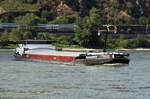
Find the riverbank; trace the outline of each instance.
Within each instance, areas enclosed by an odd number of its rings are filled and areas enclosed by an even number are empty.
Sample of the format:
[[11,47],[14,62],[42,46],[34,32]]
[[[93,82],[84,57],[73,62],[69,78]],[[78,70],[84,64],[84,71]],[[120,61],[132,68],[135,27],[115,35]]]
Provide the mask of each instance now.
[[13,49],[0,49],[0,52],[13,52],[15,50]]
[[[103,49],[95,49],[81,48],[62,48],[63,51],[87,51],[96,50],[103,51]],[[123,48],[119,49],[107,49],[110,50],[118,50],[127,51],[131,50],[144,51],[150,51],[150,48],[140,48],[130,49],[126,49]]]
[[136,48],[134,49],[118,49],[121,50],[131,50],[144,51],[150,51],[150,48]]
[[[63,51],[89,51],[94,50],[103,51],[103,49],[96,49],[82,48],[62,48]],[[131,50],[144,51],[150,51],[150,48],[137,48],[133,49],[116,49],[118,50],[127,51]],[[0,49],[0,52],[12,52],[16,49]],[[116,50],[114,49],[107,49],[110,50]]]

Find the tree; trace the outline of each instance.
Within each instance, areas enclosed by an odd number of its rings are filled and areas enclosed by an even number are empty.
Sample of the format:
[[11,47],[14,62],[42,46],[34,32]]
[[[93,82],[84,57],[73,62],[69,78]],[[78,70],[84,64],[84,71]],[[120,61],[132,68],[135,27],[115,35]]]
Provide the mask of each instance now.
[[113,8],[117,9],[119,6],[118,0],[110,0],[110,4]]
[[37,39],[46,40],[51,40],[51,35],[48,33],[40,33],[37,35]]
[[0,40],[5,42],[9,41],[9,35],[8,31],[4,31],[1,36],[0,39]]
[[125,40],[125,37],[121,35],[119,39],[117,41],[119,49],[120,48],[127,48],[128,40]]
[[1,35],[0,40],[1,40],[0,44],[2,47],[3,48],[9,44],[7,43],[9,40],[9,35],[8,31],[4,31]]
[[107,23],[107,19],[106,14],[103,10],[98,9],[94,7],[90,10],[90,19],[92,23],[93,24],[99,26],[101,24],[106,24]]
[[38,23],[39,23],[40,18],[37,16],[33,14],[27,14],[24,16],[20,16],[15,18],[14,21],[16,23],[21,24],[34,25]]
[[3,22],[1,23],[6,22],[4,23],[9,22],[9,17],[7,16],[3,16],[0,18],[0,22]]
[[148,21],[148,18],[144,17],[145,16],[141,16],[138,20],[139,24],[142,25],[146,25]]
[[[92,8],[90,12],[90,16],[88,17],[86,17],[82,19],[83,18],[78,18],[78,20],[76,20],[80,23],[76,24],[79,26],[76,30],[77,33],[76,34],[74,40],[76,42],[81,46],[86,47],[91,47],[93,48],[98,46],[99,44],[99,38],[97,34],[98,30],[98,26],[101,24],[105,24],[106,22],[106,18],[104,13],[102,13],[104,12],[96,8]],[[105,16],[105,20],[104,18]]]
[[43,23],[47,23],[49,21],[54,19],[55,17],[54,12],[52,11],[42,10],[40,14],[40,22]]
[[22,34],[23,34],[23,38],[24,40],[29,39],[33,39],[37,37],[33,35],[35,34],[34,33],[30,31],[26,30],[24,30]]
[[147,39],[145,39],[140,35],[138,35],[136,39],[134,40],[136,40],[136,44],[138,48],[146,48],[147,46],[148,45],[149,45],[146,40]]
[[17,29],[13,29],[10,34],[10,40],[13,41],[18,42],[22,40],[23,40],[23,33],[25,33],[21,30]]
[[127,10],[127,12],[128,14],[134,16],[132,17],[138,18],[140,16],[140,12],[137,7],[132,4],[131,2],[127,2],[126,6]]
[[67,18],[63,16],[62,17],[58,17],[54,20],[49,22],[49,24],[68,24],[69,23],[68,20],[69,22],[68,18]]
[[26,39],[24,38],[28,39],[31,38],[29,39],[34,38],[37,36],[33,27],[34,26],[40,22],[40,18],[37,16],[33,14],[27,14],[24,16],[20,16],[15,18],[14,21],[16,23],[22,25],[26,25],[26,27],[25,28],[21,26],[17,29],[12,31],[12,33],[15,33],[13,35],[17,34],[16,35],[18,36],[13,38],[16,40],[19,41],[22,39]]

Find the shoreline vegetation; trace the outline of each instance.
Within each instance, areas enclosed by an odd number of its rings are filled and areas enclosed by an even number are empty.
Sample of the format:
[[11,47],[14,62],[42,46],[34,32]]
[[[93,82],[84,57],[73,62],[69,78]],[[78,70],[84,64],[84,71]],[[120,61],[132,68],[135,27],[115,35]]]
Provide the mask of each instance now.
[[[81,52],[86,51],[93,51],[94,50],[103,51],[103,49],[95,49],[81,48],[62,48],[62,51],[83,51]],[[137,51],[150,51],[150,48],[140,48],[130,49],[126,49],[120,48],[122,49],[117,49],[118,50],[116,51],[130,51],[134,50]],[[4,49],[0,48],[0,52],[12,52],[16,49],[13,48],[11,49]],[[116,50],[114,49],[108,49],[108,52],[112,50]]]
[[[64,48],[61,50],[68,51],[85,51],[96,50],[103,51],[103,49],[94,49],[80,48]],[[108,49],[108,51],[111,50],[126,51],[134,50],[139,51],[150,51],[150,48],[141,48],[127,49],[121,48],[119,49]]]
[[[150,41],[149,37],[145,37],[140,34],[150,35],[150,17],[149,12],[142,10],[142,8],[147,8],[147,5],[148,1],[140,0],[140,2],[144,2],[142,4],[138,1],[136,2],[121,0],[72,0],[43,0],[41,3],[41,0],[0,0],[0,23],[15,23],[21,25],[17,28],[1,29],[0,34],[0,48],[4,48],[8,49],[17,47],[17,45],[9,43],[9,41],[14,43],[21,42],[21,40],[31,39],[50,40],[54,41],[54,45],[61,48],[87,48],[102,49],[105,45],[105,32],[101,32],[100,35],[98,34],[100,30],[104,30],[107,28],[101,29],[100,27],[108,24],[116,26],[126,26],[123,28],[117,28],[113,27],[115,31],[117,30],[118,36],[108,36],[107,43],[107,49],[118,49],[122,48],[129,49],[143,48],[138,50],[148,50],[150,47]],[[78,26],[74,30],[74,35],[67,35],[59,33],[59,37],[55,32],[51,32],[41,31],[34,27],[38,24],[73,24]],[[121,33],[126,33],[129,35],[137,35],[132,38],[121,35]],[[138,26],[142,26],[144,27],[134,29],[129,26]],[[135,4],[138,2],[140,5]],[[8,12],[5,15],[4,12]],[[24,25],[27,25],[25,29]]]
[[[128,50],[132,49],[137,50],[150,50],[150,42],[149,38],[145,38],[140,35],[139,35],[135,38],[125,38],[122,36],[115,38],[109,37],[107,40],[107,49],[111,49]],[[51,37],[45,40],[51,40],[54,42],[52,44],[58,48],[74,49],[78,50],[76,49],[103,49],[105,45],[105,41],[103,36],[101,37],[97,40],[96,41],[98,42],[91,42],[91,44],[88,43],[90,42],[84,42],[84,45],[81,44],[81,45],[77,43],[72,40],[73,36],[70,37],[66,36],[52,37],[53,36],[49,35]],[[18,46],[19,42],[11,43],[11,42],[7,40],[2,40],[4,41],[0,41],[0,49],[14,49]],[[82,38],[81,40],[77,40],[82,43],[83,43],[82,40],[83,42]],[[42,39],[44,40],[46,39]]]

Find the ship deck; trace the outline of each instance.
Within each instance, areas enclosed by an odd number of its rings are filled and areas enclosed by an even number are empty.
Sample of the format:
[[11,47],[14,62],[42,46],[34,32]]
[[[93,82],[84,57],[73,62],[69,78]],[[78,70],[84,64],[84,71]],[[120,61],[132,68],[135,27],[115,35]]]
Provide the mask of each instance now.
[[29,54],[40,55],[46,55],[59,56],[70,56],[75,57],[80,55],[78,54],[84,54],[87,52],[74,52],[62,51],[48,50],[29,50],[31,51],[26,51],[25,54]]

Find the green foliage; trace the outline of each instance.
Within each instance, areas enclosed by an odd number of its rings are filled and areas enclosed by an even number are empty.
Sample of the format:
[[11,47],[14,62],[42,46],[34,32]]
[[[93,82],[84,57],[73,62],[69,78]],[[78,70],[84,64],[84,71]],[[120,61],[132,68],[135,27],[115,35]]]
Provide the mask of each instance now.
[[104,18],[105,16],[105,14],[101,11],[95,8],[92,8],[90,12],[90,16],[88,17],[83,18],[83,19],[79,17],[77,20],[77,25],[79,26],[76,31],[77,32],[75,36],[74,41],[80,45],[80,46],[89,47],[97,47],[99,43],[99,38],[97,34],[97,28],[100,24],[104,24],[106,22]]
[[127,12],[128,14],[136,18],[138,18],[140,16],[140,12],[139,9],[130,2],[127,2],[126,6]]
[[36,34],[34,32],[34,28],[31,28],[31,26],[33,26],[37,24],[38,22],[39,24],[40,18],[39,17],[33,14],[27,14],[24,16],[20,16],[15,18],[14,21],[16,23],[21,24],[25,24],[28,26],[26,28],[20,27],[17,29],[13,29],[11,33],[13,33],[11,35],[11,39],[14,41],[19,41],[25,39],[31,39],[36,38]]
[[[100,37],[97,36],[97,30],[99,25],[110,24],[130,25],[132,23],[143,25],[148,24],[146,23],[150,21],[147,16],[142,16],[138,7],[130,1],[126,2],[123,4],[119,3],[118,0],[87,0],[89,1],[83,0],[63,0],[70,8],[74,10],[75,13],[73,13],[72,17],[66,17],[67,15],[62,16],[58,16],[57,13],[58,3],[54,0],[0,0],[0,10],[4,11],[17,10],[21,11],[23,10],[30,11],[34,10],[38,12],[34,13],[15,14],[9,13],[5,15],[0,16],[0,23],[10,23],[27,24],[26,31],[24,28],[20,27],[18,29],[14,29],[10,32],[6,31],[5,32],[1,34],[1,41],[19,41],[25,39],[33,39],[35,38],[47,40],[51,39],[55,41],[55,43],[59,46],[64,46],[64,47],[72,45],[84,47],[90,47],[94,48],[101,47],[104,45],[104,38]],[[56,37],[51,35],[47,33],[41,34],[36,35],[34,29],[30,27],[34,25],[41,23],[46,24],[75,24],[79,25],[76,31],[75,37],[68,37],[64,36]],[[150,46],[148,41],[139,36],[137,38],[133,39],[125,39],[125,38],[121,36],[120,38],[109,38],[108,41],[108,48],[127,48],[144,47],[148,47]],[[132,30],[130,28],[126,30],[121,30],[121,32],[126,32],[131,33]],[[123,15],[119,17],[119,15],[122,11]],[[76,17],[76,12],[78,13],[78,17]],[[126,18],[127,15],[127,20]]]
[[4,31],[1,35],[0,40],[3,41],[9,41],[9,35],[8,31]]
[[10,40],[13,41],[18,42],[22,40],[23,40],[23,31],[18,29],[13,29],[10,34]]
[[56,42],[54,44],[58,47],[64,47],[62,48],[70,47],[74,47],[72,46],[76,47],[76,45],[73,45],[72,40],[72,36],[61,36],[57,37],[59,36],[56,37],[52,36],[54,37],[50,38]]
[[51,35],[48,33],[40,33],[37,35],[37,39],[46,40],[51,40]]
[[73,6],[73,5],[78,3],[78,0],[61,0],[68,5]]
[[50,21],[54,19],[55,17],[54,12],[50,11],[42,10],[40,14],[40,22],[43,23],[48,23],[48,21]]
[[47,18],[49,16],[49,12],[45,10],[44,9],[41,13],[41,18]]
[[[10,10],[24,10],[37,9],[39,7],[38,3],[36,3],[37,0],[2,0],[4,1],[0,1],[0,6],[4,8],[4,10],[7,10],[5,11]],[[35,1],[35,4],[32,3],[34,3]],[[30,4],[25,4],[28,3]]]
[[1,42],[0,40],[0,46],[3,48],[9,44],[7,43],[9,40],[9,35],[8,31],[4,31],[1,35],[0,38]]
[[106,13],[103,11],[94,7],[94,9],[93,7],[90,11],[90,19],[93,25],[94,24],[98,26],[101,24],[106,24],[107,22],[106,17]]
[[[84,1],[78,0],[61,0],[65,3],[71,8],[73,7],[73,9],[79,13],[81,14],[79,15],[83,17],[86,15],[86,16],[89,15],[91,8],[93,9],[94,7],[102,11],[98,14],[100,14],[102,18],[99,18],[106,23],[105,21],[107,21],[111,23],[112,24],[117,24],[124,23],[122,24],[129,23],[134,23],[139,22],[139,24],[143,24],[146,22],[144,21],[142,22],[142,18],[139,18],[141,15],[140,9],[134,3],[130,1],[124,1],[125,3],[123,4],[118,2],[122,1],[123,3],[123,0],[87,0],[89,1],[83,0]],[[57,9],[57,7],[58,3],[54,0],[0,0],[0,7],[5,10],[7,11],[10,10],[20,10],[18,11],[26,10],[31,11],[33,10],[40,11],[36,13],[39,13],[38,17],[40,17],[40,23],[66,23],[71,22],[63,19],[64,18],[57,18],[55,19],[55,17],[60,17],[56,15]],[[118,14],[123,11],[123,12],[127,12],[127,13],[130,17],[128,23],[122,16],[122,20],[117,14]],[[10,18],[5,17],[0,19],[0,22],[12,22]],[[147,18],[147,16],[143,16],[143,17]],[[134,19],[135,17],[135,20],[131,20]],[[135,21],[138,20],[140,21]],[[85,15],[83,15],[84,13]],[[145,15],[144,13],[143,15]],[[55,20],[53,20],[54,18]],[[145,20],[144,18],[143,19]],[[52,22],[49,22],[50,21]]]
[[16,29],[12,29],[12,32],[11,30],[9,40],[11,41],[18,42],[22,40],[29,39],[34,39],[36,37],[33,32],[29,31],[30,30]]
[[2,23],[6,23],[10,21],[8,20],[10,20],[8,16],[2,16],[0,19],[1,24]]
[[127,33],[131,33],[132,31],[131,27],[130,29],[129,27],[127,30]]
[[117,39],[117,44],[118,48],[128,48],[128,40],[126,40],[124,36],[121,35],[119,39]]
[[[108,40],[107,40],[107,48],[112,48],[113,50],[114,48],[118,48],[118,44],[119,42],[117,42],[117,39],[113,38],[110,37],[110,38],[108,38]],[[103,42],[104,43],[104,42]],[[104,44],[103,45],[104,45]]]
[[138,35],[137,38],[127,39],[126,39],[122,36],[121,35],[119,39],[113,39],[109,38],[108,43],[109,48],[131,48],[129,49],[134,48],[149,48],[150,46],[150,44],[148,40],[144,38],[140,35]]
[[23,32],[23,38],[24,40],[28,39],[32,39],[36,38],[36,37],[33,32],[26,30],[24,31]]
[[69,36],[61,36],[56,38],[56,42],[59,44],[69,45],[71,43],[69,43],[71,39],[70,38]]
[[75,36],[74,41],[80,45],[80,46],[89,47],[90,47],[90,46],[92,42],[91,40],[90,42],[92,35],[92,34],[90,30],[89,29],[91,26],[89,17],[87,17],[83,19],[83,24],[81,21],[78,26],[80,26],[82,27],[78,27],[76,30],[76,32],[77,32]]
[[68,24],[68,20],[69,21],[66,17],[58,17],[54,20],[49,22],[49,24]]
[[149,41],[148,43],[146,39],[145,39],[140,35],[139,34],[135,40],[136,40],[136,47],[142,48],[146,48],[146,47],[150,46]]
[[117,8],[118,10],[119,6],[118,0],[110,0],[110,3],[111,7],[116,8]]
[[27,14],[24,16],[20,16],[15,18],[14,21],[16,23],[21,24],[34,25],[38,23],[39,23],[40,18],[37,16],[33,14]]
[[144,25],[146,25],[148,21],[148,18],[147,18],[143,16],[141,16],[138,20],[139,24]]

